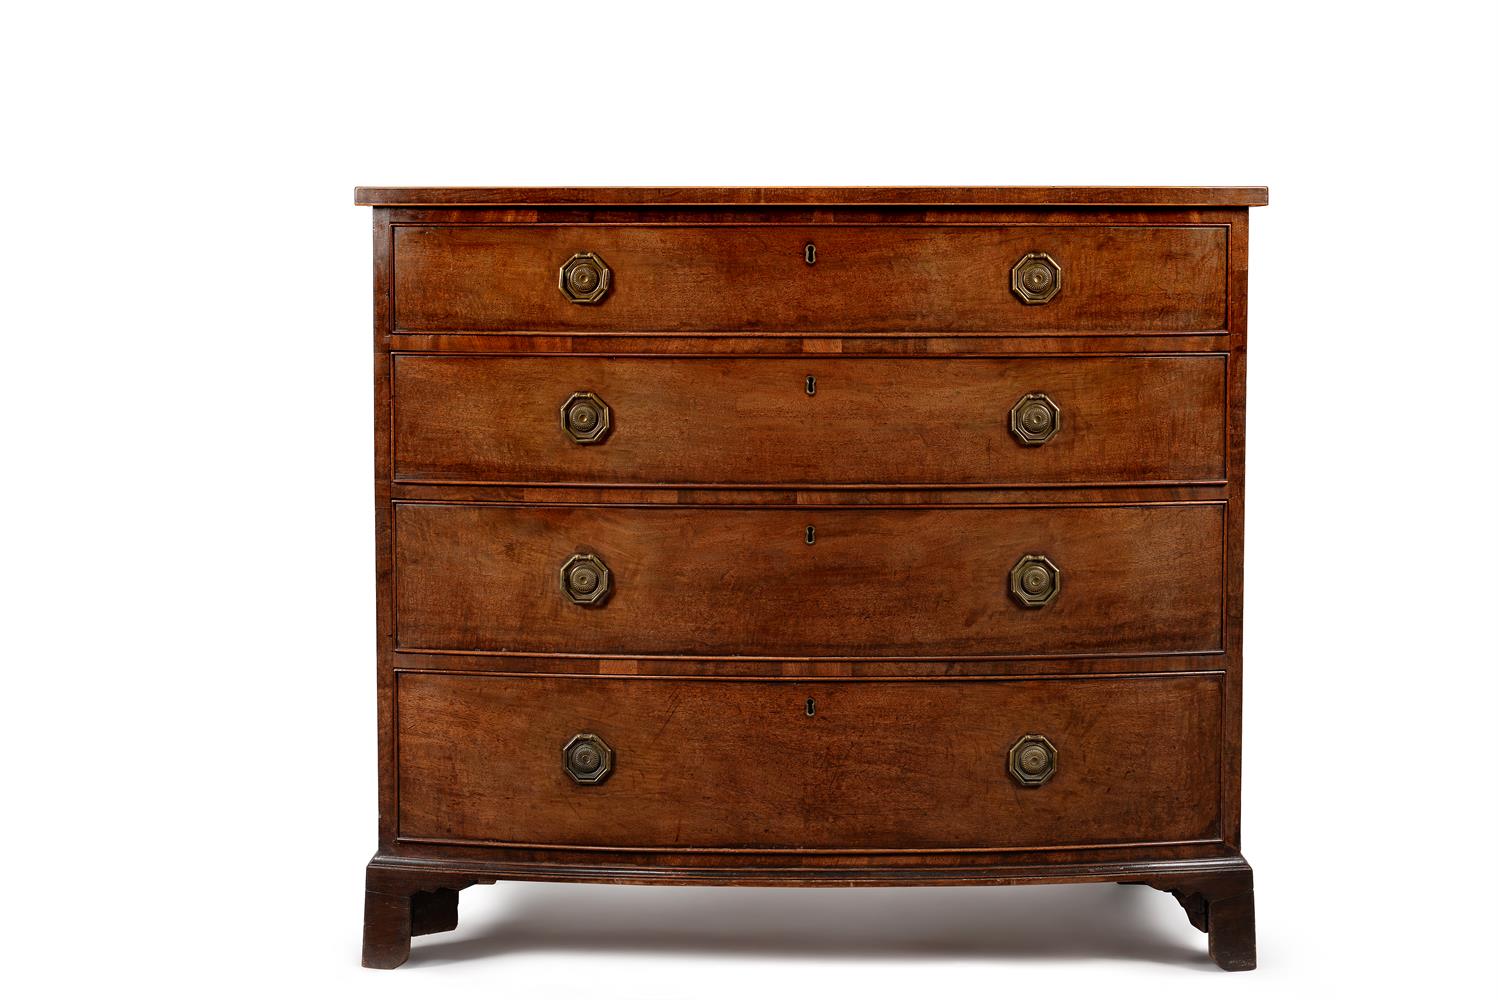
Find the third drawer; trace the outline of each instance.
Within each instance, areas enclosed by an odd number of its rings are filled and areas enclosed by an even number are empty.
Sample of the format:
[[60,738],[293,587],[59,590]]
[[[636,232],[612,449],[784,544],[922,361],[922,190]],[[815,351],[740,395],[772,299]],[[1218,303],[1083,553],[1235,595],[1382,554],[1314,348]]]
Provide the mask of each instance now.
[[1225,505],[1216,502],[1033,507],[753,508],[400,502],[395,505],[396,643],[408,650],[626,656],[975,658],[1220,652],[1223,641]]

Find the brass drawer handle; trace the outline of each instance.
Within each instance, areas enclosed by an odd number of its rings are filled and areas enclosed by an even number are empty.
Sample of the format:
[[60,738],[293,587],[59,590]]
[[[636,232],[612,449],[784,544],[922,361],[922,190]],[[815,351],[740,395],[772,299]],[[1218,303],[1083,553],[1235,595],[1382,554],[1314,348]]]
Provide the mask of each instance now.
[[1059,593],[1061,582],[1061,575],[1057,566],[1044,555],[1026,554],[1019,559],[1010,571],[1010,589],[1013,596],[1024,608],[1041,608],[1051,603]]
[[599,444],[606,439],[611,429],[611,410],[601,398],[592,392],[574,392],[561,407],[561,428],[575,444]]
[[1011,286],[1014,293],[1024,304],[1042,304],[1050,302],[1061,291],[1061,266],[1050,256],[1042,251],[1025,254],[1013,267],[1011,273]]
[[1020,785],[1026,787],[1039,787],[1054,777],[1057,765],[1057,749],[1044,735],[1027,734],[1012,746],[1008,755],[1009,773]]
[[585,252],[575,254],[561,266],[559,280],[560,290],[571,303],[585,305],[599,303],[608,293],[611,281],[611,270],[597,253]]
[[601,737],[590,733],[580,733],[573,736],[564,746],[562,755],[563,769],[579,785],[596,785],[602,783],[612,771],[614,762],[614,751]]
[[1021,443],[1030,446],[1038,446],[1051,439],[1059,429],[1061,415],[1059,406],[1045,393],[1029,393],[1015,403],[1010,414],[1011,431]]
[[569,558],[563,565],[560,572],[561,590],[566,597],[578,605],[589,606],[602,605],[610,595],[612,579],[610,570],[600,558],[591,554],[578,554]]

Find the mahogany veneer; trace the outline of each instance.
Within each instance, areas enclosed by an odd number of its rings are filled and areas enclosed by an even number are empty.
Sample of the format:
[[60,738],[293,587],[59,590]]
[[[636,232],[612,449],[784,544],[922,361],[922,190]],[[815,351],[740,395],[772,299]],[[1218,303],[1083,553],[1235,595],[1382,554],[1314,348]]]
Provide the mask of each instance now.
[[[399,353],[393,360],[394,477],[401,482],[627,485],[742,486],[955,484],[1050,485],[1129,481],[1156,484],[1226,481],[1227,354],[1092,357],[920,358],[756,358],[484,357]],[[619,414],[605,447],[557,449],[555,403],[586,385]],[[1040,385],[1068,405],[1061,428],[1041,449],[1017,442],[1006,421],[1011,402]],[[816,378],[816,394],[803,391],[806,377]]]
[[[407,841],[537,847],[579,844],[578,809],[588,812],[587,846],[642,850],[872,851],[894,853],[928,850],[979,852],[1169,843],[1214,843],[1219,839],[1221,676],[1212,673],[1099,678],[1063,685],[1047,680],[1003,679],[869,683],[808,680],[730,683],[715,680],[403,674],[398,681],[400,836]],[[553,733],[577,727],[607,733],[620,755],[617,771],[601,786],[580,789],[560,768]],[[1031,731],[1044,732],[1067,756],[1042,797],[1008,779],[1004,757],[981,751],[997,739],[1005,748]],[[764,726],[794,720],[767,739]],[[452,795],[455,780],[467,794]]]
[[1248,206],[1267,203],[1264,188],[358,189],[355,200],[374,207],[380,838],[367,872],[364,964],[389,969],[407,959],[411,936],[454,929],[461,888],[506,879],[672,884],[841,886],[1128,882],[1174,892],[1223,969],[1254,968],[1253,876],[1240,851],[1243,444]]
[[[1064,507],[734,508],[433,504],[402,502],[395,505],[396,637],[398,650],[671,656],[860,657],[995,657],[1216,652],[1223,648],[1223,503]],[[582,608],[558,596],[554,572],[540,576],[535,567],[559,568],[580,547],[598,555],[614,574],[606,608]],[[1009,570],[1021,557],[1038,548],[1061,567],[1063,587],[1048,606],[1029,609],[1006,597]]]
[[[1226,229],[1219,226],[1104,226],[740,225],[718,224],[611,226],[404,226],[394,232],[395,323],[408,330],[769,331],[1011,331],[1020,333],[1108,330],[1192,331],[1221,329],[1226,311]],[[1033,310],[1009,292],[1009,265],[1037,245],[1067,262],[1067,293],[1049,309]],[[558,293],[551,275],[580,246],[598,254],[622,277],[600,309],[578,309]],[[817,247],[816,265],[802,264],[807,244]]]

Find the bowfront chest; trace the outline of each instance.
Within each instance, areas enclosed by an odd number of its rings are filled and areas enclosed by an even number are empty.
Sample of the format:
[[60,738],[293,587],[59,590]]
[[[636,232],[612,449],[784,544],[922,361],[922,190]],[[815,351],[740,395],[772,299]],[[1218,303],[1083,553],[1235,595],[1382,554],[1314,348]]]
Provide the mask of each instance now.
[[460,889],[504,879],[676,884],[854,886],[1125,882],[1172,891],[1224,969],[1255,966],[1252,872],[1240,853],[1241,637],[1248,207],[1267,203],[1264,188],[364,189],[356,201],[373,207],[379,847],[367,870],[364,964],[388,969],[407,959],[411,936],[455,928]]

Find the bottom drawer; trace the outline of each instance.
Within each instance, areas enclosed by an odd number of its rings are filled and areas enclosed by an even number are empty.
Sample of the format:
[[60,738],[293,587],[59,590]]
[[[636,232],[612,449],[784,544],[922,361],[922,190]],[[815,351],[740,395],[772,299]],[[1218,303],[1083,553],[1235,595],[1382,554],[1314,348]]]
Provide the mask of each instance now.
[[550,678],[406,673],[397,685],[399,838],[409,841],[624,849],[817,851],[988,850],[1219,840],[1220,833],[1221,678],[1216,674],[1028,680],[846,681],[759,681],[577,677]]

